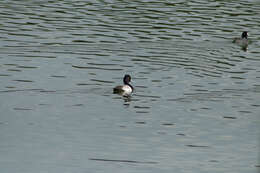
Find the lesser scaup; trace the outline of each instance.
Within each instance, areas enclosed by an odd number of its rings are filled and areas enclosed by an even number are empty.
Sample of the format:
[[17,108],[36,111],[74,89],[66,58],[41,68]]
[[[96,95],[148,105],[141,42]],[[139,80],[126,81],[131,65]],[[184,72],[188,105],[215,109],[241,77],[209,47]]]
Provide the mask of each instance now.
[[234,38],[233,43],[235,43],[241,46],[247,46],[249,42],[248,37],[248,32],[246,31],[244,31],[241,36],[240,38]]
[[116,93],[124,95],[130,95],[133,91],[134,89],[132,85],[128,83],[131,81],[131,76],[127,74],[124,76],[123,83],[124,81],[124,85],[116,86],[113,90],[114,93]]

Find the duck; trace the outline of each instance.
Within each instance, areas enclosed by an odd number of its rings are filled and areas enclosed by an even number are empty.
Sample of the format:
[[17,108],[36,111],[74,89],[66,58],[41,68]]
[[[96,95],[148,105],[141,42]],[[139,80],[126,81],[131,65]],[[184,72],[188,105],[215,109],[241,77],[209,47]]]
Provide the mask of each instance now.
[[233,43],[235,43],[241,46],[247,46],[249,42],[248,37],[248,33],[249,32],[245,31],[241,34],[241,37],[239,38],[234,38]]
[[131,80],[131,76],[128,74],[126,74],[123,79],[123,81],[124,85],[120,85],[113,88],[113,93],[115,93],[125,95],[131,95],[131,93],[132,93],[134,89],[132,85],[130,84]]

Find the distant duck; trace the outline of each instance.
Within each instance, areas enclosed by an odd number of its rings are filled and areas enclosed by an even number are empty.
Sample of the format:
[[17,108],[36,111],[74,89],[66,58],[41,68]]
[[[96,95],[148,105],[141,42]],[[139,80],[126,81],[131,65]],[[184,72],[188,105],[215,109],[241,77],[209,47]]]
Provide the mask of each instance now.
[[248,34],[247,31],[244,31],[241,36],[240,38],[234,38],[233,43],[235,43],[241,46],[247,46],[249,42],[248,38]]
[[130,95],[133,91],[134,89],[132,85],[128,83],[131,81],[131,76],[127,74],[124,76],[123,83],[124,81],[124,85],[116,86],[113,90],[114,93],[116,93],[124,95]]

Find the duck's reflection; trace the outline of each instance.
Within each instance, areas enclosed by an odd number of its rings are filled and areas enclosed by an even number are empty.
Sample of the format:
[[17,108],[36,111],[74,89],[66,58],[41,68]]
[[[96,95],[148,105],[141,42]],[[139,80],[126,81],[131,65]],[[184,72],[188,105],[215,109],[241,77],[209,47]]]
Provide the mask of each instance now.
[[241,46],[241,50],[245,51],[246,53],[248,49],[248,45],[244,45],[246,46]]
[[122,97],[125,103],[130,103],[132,99],[131,100],[131,95],[126,95]]

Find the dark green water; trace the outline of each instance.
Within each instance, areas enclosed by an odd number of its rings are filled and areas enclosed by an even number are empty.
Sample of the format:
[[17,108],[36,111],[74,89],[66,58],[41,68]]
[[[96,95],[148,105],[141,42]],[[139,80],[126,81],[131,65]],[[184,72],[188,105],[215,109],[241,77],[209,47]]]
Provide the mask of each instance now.
[[[260,4],[257,0],[237,1],[205,1],[201,0],[187,1],[182,0],[174,1],[73,1],[64,0],[56,1],[11,1],[0,1],[0,163],[1,173],[17,172],[22,173],[31,173],[112,172],[139,172],[155,173],[160,172],[195,173],[222,172],[235,173],[259,173],[260,78],[260,22]],[[112,93],[113,87],[122,83],[122,78],[126,73],[131,74],[135,91],[131,98],[125,98]],[[251,42],[246,50],[232,43],[232,39],[241,35],[242,31],[248,31]]]

